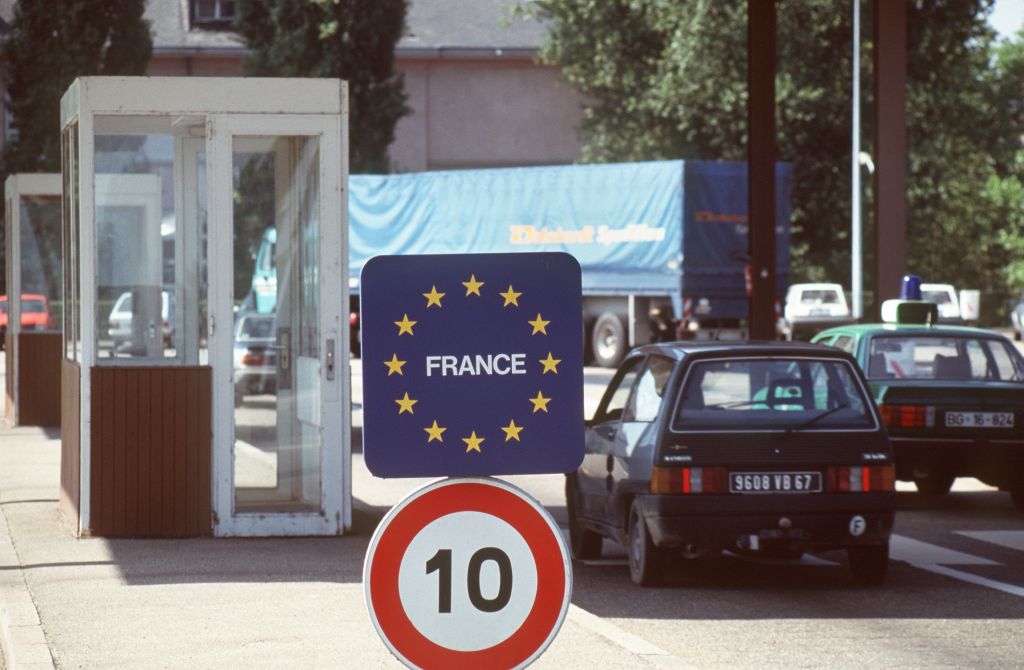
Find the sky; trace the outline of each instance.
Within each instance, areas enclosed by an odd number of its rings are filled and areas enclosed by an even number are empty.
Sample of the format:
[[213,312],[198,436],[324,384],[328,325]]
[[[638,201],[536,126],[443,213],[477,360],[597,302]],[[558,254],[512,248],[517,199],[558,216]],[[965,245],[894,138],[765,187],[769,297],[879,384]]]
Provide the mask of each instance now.
[[993,11],[989,18],[989,23],[998,33],[1000,38],[1007,38],[1012,36],[1024,26],[1024,0],[995,0]]

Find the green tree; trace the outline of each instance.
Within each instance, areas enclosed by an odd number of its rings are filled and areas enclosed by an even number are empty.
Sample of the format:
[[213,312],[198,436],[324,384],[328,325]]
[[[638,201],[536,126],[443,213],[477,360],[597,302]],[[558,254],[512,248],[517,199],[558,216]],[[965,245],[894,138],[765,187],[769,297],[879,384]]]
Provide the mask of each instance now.
[[407,0],[237,0],[237,28],[251,51],[244,61],[245,74],[255,76],[309,77],[338,77],[348,81],[350,110],[350,169],[354,172],[389,172],[388,147],[393,140],[395,125],[408,111],[401,75],[394,72],[394,47],[403,33]]
[[[709,0],[544,0],[522,10],[545,18],[550,31],[540,58],[561,67],[566,78],[589,100],[581,129],[584,161],[652,160],[669,158],[739,160],[746,159],[746,3]],[[1022,73],[1000,81],[989,68],[993,35],[986,23],[992,0],[917,0],[908,3],[908,230],[915,240],[909,247],[909,265],[932,279],[983,289],[994,288],[1002,271],[998,224],[983,193],[990,177],[1011,161],[1017,142],[1006,111],[1007,91],[1024,91]],[[793,216],[793,279],[842,281],[849,276],[851,21],[849,0],[802,0],[777,3],[777,122],[779,159],[794,163]],[[871,151],[871,42],[865,38],[862,53],[862,129],[866,151]],[[863,35],[870,35],[870,2],[862,4]],[[865,228],[870,231],[870,188],[865,188]],[[970,241],[969,264],[963,262],[964,250]]]
[[15,6],[12,28],[2,48],[6,63],[5,82],[8,94],[7,111],[13,118],[14,138],[9,138],[4,148],[3,161],[3,176],[16,172],[60,171],[60,98],[76,77],[94,75],[144,75],[152,52],[152,42],[148,21],[143,19],[145,0],[65,0],[55,3],[50,0],[19,0]]

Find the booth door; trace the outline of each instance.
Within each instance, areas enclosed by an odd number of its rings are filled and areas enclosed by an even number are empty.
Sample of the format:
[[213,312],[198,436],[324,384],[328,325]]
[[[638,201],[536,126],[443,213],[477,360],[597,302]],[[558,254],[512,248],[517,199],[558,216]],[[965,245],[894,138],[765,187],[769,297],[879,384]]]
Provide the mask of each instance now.
[[211,212],[210,293],[212,301],[214,390],[215,534],[222,535],[340,534],[344,527],[341,419],[342,342],[339,329],[342,300],[340,272],[341,243],[340,159],[328,164],[323,157],[340,155],[331,124],[313,119],[273,119],[229,117],[212,122],[213,149],[208,167],[217,212]]

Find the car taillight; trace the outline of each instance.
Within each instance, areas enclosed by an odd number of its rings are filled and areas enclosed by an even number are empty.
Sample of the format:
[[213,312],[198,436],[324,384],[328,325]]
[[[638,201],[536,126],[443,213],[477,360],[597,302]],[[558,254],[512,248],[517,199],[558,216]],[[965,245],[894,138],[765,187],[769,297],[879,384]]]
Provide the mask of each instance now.
[[899,405],[881,404],[879,408],[883,421],[887,426],[911,428],[922,427],[930,427],[935,425],[935,408],[931,406],[909,405]]
[[658,494],[679,494],[722,493],[726,491],[727,473],[726,468],[716,467],[694,467],[670,468],[652,467],[651,492]]
[[871,466],[854,466],[848,467],[838,466],[831,466],[825,469],[825,490],[831,492],[890,492],[895,490],[895,473],[893,465],[875,465]]
[[246,352],[242,359],[242,364],[250,366],[261,366],[266,364],[267,358],[265,354],[261,353]]

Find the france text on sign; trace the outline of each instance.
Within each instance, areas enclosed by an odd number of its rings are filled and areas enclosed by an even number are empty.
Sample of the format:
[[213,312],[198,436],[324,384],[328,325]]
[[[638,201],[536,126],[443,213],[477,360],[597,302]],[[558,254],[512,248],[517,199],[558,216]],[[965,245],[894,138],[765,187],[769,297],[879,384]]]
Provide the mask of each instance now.
[[464,476],[569,472],[581,463],[583,447],[582,317],[580,268],[574,257],[563,253],[385,256],[372,258],[363,268],[361,279],[363,398],[363,439],[365,463],[373,474],[383,477]]
[[364,565],[364,594],[371,619],[387,647],[410,668],[522,668],[537,658],[553,640],[565,618],[571,596],[572,570],[562,535],[551,516],[525,493],[503,481],[491,479],[444,479],[428,485],[408,496],[385,516],[371,540]]

